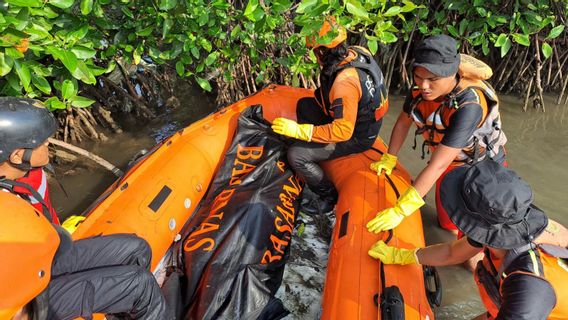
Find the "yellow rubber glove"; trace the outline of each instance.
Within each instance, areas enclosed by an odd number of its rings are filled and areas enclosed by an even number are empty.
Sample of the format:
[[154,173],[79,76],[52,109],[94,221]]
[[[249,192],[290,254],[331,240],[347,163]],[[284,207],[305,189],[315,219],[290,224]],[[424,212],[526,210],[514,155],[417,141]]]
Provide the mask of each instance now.
[[380,160],[376,162],[371,163],[370,168],[372,170],[376,172],[380,176],[382,172],[383,169],[387,175],[390,175],[397,162],[397,156],[389,154],[390,153],[386,153],[384,154],[383,154]]
[[419,264],[418,257],[417,259],[416,253],[420,248],[412,249],[412,250],[400,248],[389,246],[381,240],[375,243],[367,253],[372,257],[381,260],[385,264],[397,264],[401,265],[412,264]]
[[69,217],[62,223],[62,227],[72,234],[78,227],[80,223],[84,221],[87,218],[83,216],[79,216],[73,215]]
[[299,124],[292,120],[285,118],[276,118],[272,124],[272,129],[277,133],[286,136],[305,141],[311,141],[313,130],[314,125],[310,124]]
[[411,186],[407,189],[405,193],[400,196],[395,206],[379,212],[376,217],[369,221],[366,226],[368,231],[376,233],[386,230],[392,229],[399,225],[405,217],[410,215],[424,205],[424,202],[422,198],[418,193],[415,188]]

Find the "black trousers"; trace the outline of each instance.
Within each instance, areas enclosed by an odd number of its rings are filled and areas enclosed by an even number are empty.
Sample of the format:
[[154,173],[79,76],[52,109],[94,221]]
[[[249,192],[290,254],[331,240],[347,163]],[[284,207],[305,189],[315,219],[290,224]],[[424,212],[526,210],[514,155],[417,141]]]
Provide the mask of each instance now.
[[165,300],[153,275],[148,271],[151,259],[151,249],[146,241],[134,235],[126,234],[117,234],[97,237],[74,241],[71,248],[60,254],[52,264],[52,278],[48,286],[49,302],[49,308],[48,319],[73,319],[80,317],[91,319],[93,313],[100,313],[111,314],[124,313],[135,319],[168,319]]
[[[324,172],[317,162],[333,159],[350,154],[362,152],[371,148],[376,139],[363,139],[353,136],[350,140],[337,143],[322,143],[299,141],[293,143],[288,150],[288,160],[292,168],[298,173],[303,176],[310,189],[318,194],[318,189],[325,189],[330,183],[326,178]],[[304,98],[299,100],[296,111],[297,115],[298,123],[308,123],[316,125],[322,125],[331,123],[333,118],[325,114],[316,102],[314,98]]]

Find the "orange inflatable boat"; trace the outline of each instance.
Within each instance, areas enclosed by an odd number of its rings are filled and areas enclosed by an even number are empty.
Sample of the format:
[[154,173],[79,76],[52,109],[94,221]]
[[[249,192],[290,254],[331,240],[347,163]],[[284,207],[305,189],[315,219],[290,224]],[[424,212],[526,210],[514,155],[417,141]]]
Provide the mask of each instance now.
[[[269,121],[281,116],[295,119],[295,105],[300,98],[313,95],[313,91],[282,86],[270,86],[254,95],[229,106],[183,129],[152,149],[149,153],[140,159],[86,211],[87,218],[73,234],[73,238],[83,238],[96,235],[128,232],[137,234],[148,241],[153,251],[152,268],[156,269],[172,244],[180,239],[178,234],[185,223],[196,210],[215,174],[232,139],[240,112],[249,106],[259,104],[263,106],[264,117]],[[403,312],[406,319],[434,319],[427,297],[422,266],[385,266],[368,256],[367,251],[374,242],[380,239],[388,240],[389,244],[409,248],[424,246],[421,217],[418,212],[405,219],[395,230],[376,235],[366,231],[365,224],[381,209],[394,204],[399,196],[410,184],[410,175],[399,164],[389,177],[379,177],[369,169],[370,162],[379,160],[386,147],[379,138],[371,150],[324,163],[324,168],[337,187],[340,195],[336,210],[336,224],[331,245],[322,305],[322,319],[381,319],[381,305],[385,298],[382,293],[397,287],[400,294],[394,298],[402,305],[402,310],[388,312]]]

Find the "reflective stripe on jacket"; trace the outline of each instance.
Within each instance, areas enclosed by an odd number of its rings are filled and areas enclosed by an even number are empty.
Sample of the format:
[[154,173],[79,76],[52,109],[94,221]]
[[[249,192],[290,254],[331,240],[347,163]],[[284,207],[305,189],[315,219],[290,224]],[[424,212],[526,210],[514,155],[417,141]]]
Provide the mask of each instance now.
[[60,223],[55,210],[51,203],[49,193],[49,186],[47,180],[47,176],[44,170],[40,168],[32,168],[25,177],[23,177],[15,180],[18,182],[25,183],[38,192],[42,199],[35,199],[29,190],[25,188],[16,186],[13,189],[14,192],[21,195],[25,195],[29,200],[29,201],[39,212],[45,211],[44,204],[50,212],[52,219],[52,223],[59,225]]
[[[502,295],[501,290],[504,280],[508,277],[514,274],[524,274],[540,278],[546,280],[553,287],[556,297],[556,305],[549,315],[547,319],[568,319],[568,288],[565,283],[568,283],[568,265],[565,259],[556,256],[554,248],[564,252],[565,255],[568,254],[568,249],[554,245],[542,244],[535,249],[525,250],[510,250],[502,261],[496,260],[492,258],[490,252],[486,249],[484,259],[478,263],[474,275],[479,291],[481,299],[490,315],[494,318],[498,315],[502,302]],[[528,252],[531,259],[516,259],[522,254]]]

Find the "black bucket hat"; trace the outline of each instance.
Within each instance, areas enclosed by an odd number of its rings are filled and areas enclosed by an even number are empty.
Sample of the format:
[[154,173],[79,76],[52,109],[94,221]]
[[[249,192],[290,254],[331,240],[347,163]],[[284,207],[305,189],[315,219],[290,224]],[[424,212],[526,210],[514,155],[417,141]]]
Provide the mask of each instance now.
[[457,43],[452,37],[445,35],[436,35],[424,39],[417,47],[414,54],[414,61],[412,65],[412,69],[419,66],[424,68],[433,74],[440,77],[448,77],[457,74],[460,62],[460,55],[457,51]]
[[548,224],[548,219],[545,213],[532,204],[533,194],[530,186],[513,171],[492,160],[484,160],[470,167],[460,167],[451,171],[443,178],[440,189],[441,193],[442,205],[455,225],[470,239],[493,248],[506,249],[513,249],[527,244],[543,232]]

